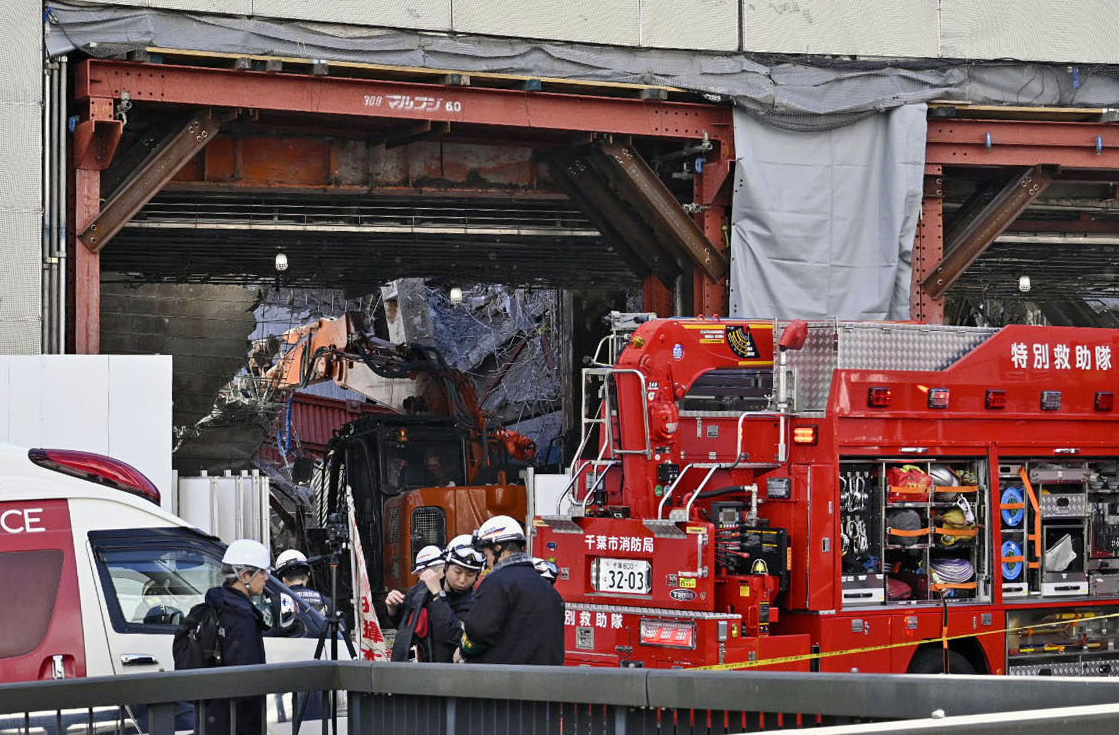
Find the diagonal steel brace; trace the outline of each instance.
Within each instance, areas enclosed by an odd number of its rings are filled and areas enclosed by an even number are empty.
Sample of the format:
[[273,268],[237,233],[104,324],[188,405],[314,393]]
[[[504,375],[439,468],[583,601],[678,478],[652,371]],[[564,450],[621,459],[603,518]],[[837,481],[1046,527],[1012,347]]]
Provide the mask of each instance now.
[[178,130],[170,134],[153,152],[141,168],[125,182],[103,208],[99,216],[77,237],[92,253],[100,252],[123,227],[201,150],[213,139],[224,124],[236,116],[235,112],[206,109],[198,112]]
[[659,240],[688,258],[711,280],[717,281],[726,274],[728,267],[725,257],[710,241],[656,174],[633,148],[614,142],[600,142],[596,147],[597,154],[591,158],[592,164],[599,168],[649,224]]
[[946,254],[921,285],[924,291],[932,298],[940,298],[955,281],[959,279],[966,270],[995,240],[1048,186],[1059,172],[1059,166],[1038,165],[1013,178],[981,211],[973,215],[966,225],[954,232],[950,242],[945,243]]

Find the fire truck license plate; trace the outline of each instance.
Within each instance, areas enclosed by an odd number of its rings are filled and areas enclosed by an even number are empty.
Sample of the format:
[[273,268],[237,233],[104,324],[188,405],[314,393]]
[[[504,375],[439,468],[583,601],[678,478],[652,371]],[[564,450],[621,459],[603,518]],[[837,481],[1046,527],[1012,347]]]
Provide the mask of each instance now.
[[597,569],[595,589],[599,592],[619,593],[628,594],[649,594],[651,587],[651,562],[644,560],[599,558],[597,562]]

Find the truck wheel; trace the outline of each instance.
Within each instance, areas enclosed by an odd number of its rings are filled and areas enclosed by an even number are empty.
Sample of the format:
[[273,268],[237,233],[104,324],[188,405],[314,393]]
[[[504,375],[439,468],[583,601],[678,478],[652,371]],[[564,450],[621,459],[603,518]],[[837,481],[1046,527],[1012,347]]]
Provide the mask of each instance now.
[[[924,648],[916,652],[908,668],[907,673],[928,674],[936,674],[945,673],[943,653],[940,648]],[[949,651],[948,656],[949,673],[973,675],[977,673],[973,665],[961,654],[955,651]]]

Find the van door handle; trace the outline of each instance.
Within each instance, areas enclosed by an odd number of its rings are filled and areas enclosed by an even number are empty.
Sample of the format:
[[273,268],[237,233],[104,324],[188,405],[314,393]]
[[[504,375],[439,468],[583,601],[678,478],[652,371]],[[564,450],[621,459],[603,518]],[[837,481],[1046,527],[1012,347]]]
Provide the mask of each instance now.
[[52,656],[52,678],[56,680],[65,679],[65,674],[64,655],[58,654]]
[[157,665],[158,661],[155,657],[149,654],[130,654],[126,653],[121,655],[121,664],[124,666],[134,666]]

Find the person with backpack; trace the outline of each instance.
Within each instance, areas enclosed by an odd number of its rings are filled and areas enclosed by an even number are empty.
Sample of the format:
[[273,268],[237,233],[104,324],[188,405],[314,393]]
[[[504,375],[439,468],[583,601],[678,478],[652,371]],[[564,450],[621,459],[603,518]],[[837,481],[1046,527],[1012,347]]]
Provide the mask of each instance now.
[[[216,611],[219,624],[220,656],[218,666],[232,666],[262,664],[266,663],[263,635],[268,628],[261,611],[254,606],[251,598],[263,594],[269,575],[271,564],[269,550],[262,544],[249,538],[232,541],[222,559],[225,582],[222,586],[211,588],[206,594],[204,602]],[[262,696],[231,700],[211,700],[205,708],[206,732],[219,734],[230,733],[230,704],[235,706],[237,735],[263,735],[265,731],[265,700]]]

